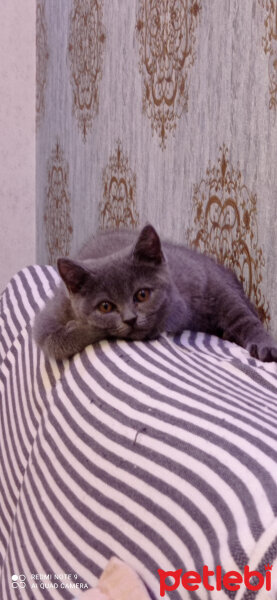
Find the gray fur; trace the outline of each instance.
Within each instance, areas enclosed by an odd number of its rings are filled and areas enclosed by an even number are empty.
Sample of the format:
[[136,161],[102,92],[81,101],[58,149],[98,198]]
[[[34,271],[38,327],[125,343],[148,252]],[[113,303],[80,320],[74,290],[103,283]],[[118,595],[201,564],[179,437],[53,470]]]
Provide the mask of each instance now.
[[[224,337],[248,349],[251,355],[264,361],[277,361],[277,345],[263,327],[254,308],[246,297],[240,284],[232,273],[209,258],[185,247],[165,242],[161,245],[157,234],[151,225],[147,225],[140,234],[133,232],[108,232],[99,234],[85,245],[75,260],[59,259],[58,268],[63,281],[54,296],[36,318],[34,328],[34,337],[45,353],[59,359],[69,357],[82,350],[89,344],[108,338],[118,338],[134,340],[156,339],[161,332],[178,333],[185,329],[206,332]],[[140,290],[150,290],[149,298],[142,302],[135,301],[135,294]],[[113,310],[105,315],[100,312],[99,305],[104,301],[112,303]]]

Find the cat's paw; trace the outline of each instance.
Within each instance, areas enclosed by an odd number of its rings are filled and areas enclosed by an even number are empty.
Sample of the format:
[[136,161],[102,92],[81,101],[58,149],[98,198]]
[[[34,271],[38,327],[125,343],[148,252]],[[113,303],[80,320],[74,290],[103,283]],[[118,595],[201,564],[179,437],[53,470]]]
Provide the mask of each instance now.
[[247,349],[251,356],[264,362],[277,362],[277,344],[272,343],[265,344],[252,342],[247,345]]

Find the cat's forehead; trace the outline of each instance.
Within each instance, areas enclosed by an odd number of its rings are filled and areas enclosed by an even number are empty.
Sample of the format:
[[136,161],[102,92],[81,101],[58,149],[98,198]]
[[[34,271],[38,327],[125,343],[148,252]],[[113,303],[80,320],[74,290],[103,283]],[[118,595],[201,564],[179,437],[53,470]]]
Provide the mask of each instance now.
[[86,264],[86,268],[91,274],[91,283],[92,289],[99,292],[103,291],[115,293],[121,296],[133,291],[137,286],[150,284],[158,273],[158,269],[152,265],[135,263],[129,255],[120,256],[114,256],[84,261]]

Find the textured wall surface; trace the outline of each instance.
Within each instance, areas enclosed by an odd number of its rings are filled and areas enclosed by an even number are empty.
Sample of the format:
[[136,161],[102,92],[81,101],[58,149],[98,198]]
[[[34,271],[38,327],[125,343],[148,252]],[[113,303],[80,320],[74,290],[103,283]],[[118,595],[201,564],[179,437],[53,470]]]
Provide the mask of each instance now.
[[277,2],[266,0],[132,0],[37,0],[37,230],[38,260],[43,263],[54,263],[58,255],[74,253],[88,236],[99,228],[137,227],[148,221],[156,226],[161,235],[179,242],[185,242],[213,255],[236,270],[264,319],[277,335],[277,301],[276,290],[277,268],[276,211],[277,183],[276,157],[277,143]]
[[36,207],[35,196],[35,62],[36,16],[35,0],[26,0],[22,3],[15,0],[10,0],[6,2],[0,2],[0,21],[2,25],[0,39],[0,152],[0,208],[1,212],[0,221],[1,226],[0,245],[0,293],[9,280],[20,268],[35,262],[35,211]]

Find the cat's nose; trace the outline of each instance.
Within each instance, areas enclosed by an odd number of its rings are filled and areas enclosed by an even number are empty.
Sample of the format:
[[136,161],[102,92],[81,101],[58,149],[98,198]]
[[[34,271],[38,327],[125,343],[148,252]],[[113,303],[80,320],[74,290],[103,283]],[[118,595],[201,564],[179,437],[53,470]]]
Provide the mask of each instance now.
[[134,326],[135,323],[137,319],[137,317],[135,316],[127,318],[124,319],[124,323],[130,326]]
[[122,309],[121,314],[122,321],[127,325],[132,326],[130,327],[134,326],[135,323],[137,318],[136,311],[135,312],[133,305],[131,308],[129,305],[125,305]]

